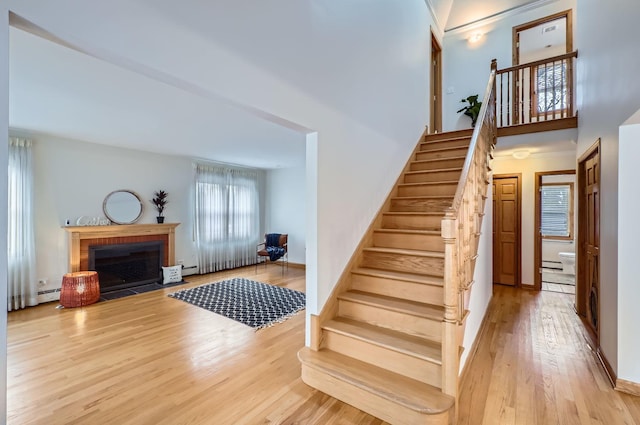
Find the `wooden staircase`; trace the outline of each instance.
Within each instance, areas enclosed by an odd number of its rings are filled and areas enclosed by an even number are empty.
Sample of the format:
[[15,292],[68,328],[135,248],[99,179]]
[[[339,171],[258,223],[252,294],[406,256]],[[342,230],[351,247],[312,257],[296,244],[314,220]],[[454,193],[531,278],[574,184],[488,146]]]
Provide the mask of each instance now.
[[495,140],[495,119],[485,110],[481,129],[423,136],[378,215],[364,237],[320,314],[311,316],[311,344],[297,353],[302,365],[302,380],[309,385],[392,424],[455,424],[459,358],[470,289],[488,180],[490,152]]

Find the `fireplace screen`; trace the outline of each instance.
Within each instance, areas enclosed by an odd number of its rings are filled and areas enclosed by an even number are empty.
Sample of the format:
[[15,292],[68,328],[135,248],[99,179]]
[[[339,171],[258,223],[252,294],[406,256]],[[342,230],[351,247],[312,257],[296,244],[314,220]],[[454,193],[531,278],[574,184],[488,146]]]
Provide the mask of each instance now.
[[162,241],[145,242],[105,245],[89,245],[89,270],[94,270],[98,272],[101,292],[106,292],[158,282],[162,281],[162,269],[164,254],[164,245]]

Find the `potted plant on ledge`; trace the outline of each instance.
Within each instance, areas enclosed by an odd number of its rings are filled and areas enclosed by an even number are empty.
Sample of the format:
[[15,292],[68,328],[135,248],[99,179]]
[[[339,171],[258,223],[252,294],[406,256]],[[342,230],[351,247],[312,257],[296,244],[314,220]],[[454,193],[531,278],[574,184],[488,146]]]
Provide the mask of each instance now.
[[154,192],[154,198],[150,201],[155,207],[158,213],[157,219],[157,223],[164,223],[164,218],[163,213],[165,206],[168,202],[168,193],[163,190],[158,191]]
[[459,113],[464,111],[464,115],[469,116],[472,120],[472,127],[475,127],[476,123],[482,105],[482,101],[478,102],[478,95],[473,95],[461,100],[462,104],[466,102],[469,104],[456,112]]

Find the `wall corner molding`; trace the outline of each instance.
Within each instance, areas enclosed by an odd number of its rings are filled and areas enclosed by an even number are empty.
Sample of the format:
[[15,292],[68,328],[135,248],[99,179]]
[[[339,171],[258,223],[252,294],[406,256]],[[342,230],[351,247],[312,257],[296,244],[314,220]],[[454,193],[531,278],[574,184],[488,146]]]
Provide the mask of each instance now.
[[[517,6],[474,21],[444,30],[445,35],[453,35],[466,32],[507,18],[515,15],[539,8],[540,7],[559,1],[560,0],[540,0],[528,3],[521,6]],[[428,2],[430,0],[424,0]]]
[[[618,380],[616,374],[611,365],[599,346],[596,351],[596,355],[605,372],[610,383],[614,389],[618,389],[616,383]],[[640,384],[638,387],[640,391]]]
[[621,392],[629,394],[635,396],[640,396],[640,383],[635,382],[622,379],[618,378],[614,387],[615,390]]

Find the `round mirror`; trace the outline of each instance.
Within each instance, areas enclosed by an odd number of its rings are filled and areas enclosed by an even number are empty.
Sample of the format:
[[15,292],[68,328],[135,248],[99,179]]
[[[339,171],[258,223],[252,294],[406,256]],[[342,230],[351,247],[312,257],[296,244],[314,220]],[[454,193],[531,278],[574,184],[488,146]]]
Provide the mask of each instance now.
[[111,192],[104,200],[103,205],[103,210],[107,218],[112,222],[118,224],[132,224],[139,220],[143,211],[143,204],[138,196],[134,192],[127,190],[119,190]]

